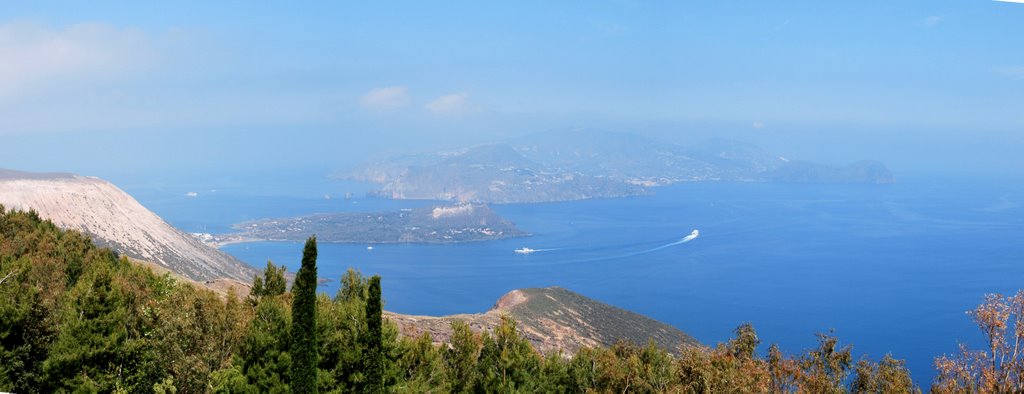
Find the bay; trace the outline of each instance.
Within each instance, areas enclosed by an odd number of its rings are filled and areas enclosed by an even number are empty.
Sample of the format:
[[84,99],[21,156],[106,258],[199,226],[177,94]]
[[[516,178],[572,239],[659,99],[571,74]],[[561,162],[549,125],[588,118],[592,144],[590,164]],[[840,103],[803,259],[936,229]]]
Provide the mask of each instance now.
[[[492,208],[535,236],[490,242],[439,245],[409,244],[364,245],[360,244],[319,244],[319,276],[330,279],[321,289],[332,296],[337,291],[338,279],[350,266],[366,274],[382,274],[387,309],[399,313],[437,315],[486,311],[503,294],[515,288],[557,286],[672,324],[710,345],[730,338],[732,329],[744,322],[753,323],[764,343],[778,343],[785,352],[795,353],[815,346],[814,333],[831,330],[858,353],[877,359],[887,353],[906,360],[919,384],[927,384],[933,375],[932,358],[955,351],[958,341],[979,347],[981,336],[964,312],[978,304],[985,293],[1010,293],[1024,287],[1024,209],[1024,185],[1002,181],[930,179],[908,179],[894,185],[818,185],[747,183],[687,183],[657,189],[652,196],[538,204],[500,205]],[[227,231],[231,224],[245,220],[326,212],[391,210],[439,203],[428,201],[399,201],[368,198],[325,198],[318,190],[358,195],[363,185],[327,183],[304,195],[238,190],[187,197],[180,190],[132,191],[142,203],[185,231]],[[302,245],[298,243],[260,242],[224,246],[223,250],[260,268],[268,259],[297,271]],[[693,241],[664,248],[695,229],[701,234]],[[525,255],[512,252],[519,247],[546,250]]]

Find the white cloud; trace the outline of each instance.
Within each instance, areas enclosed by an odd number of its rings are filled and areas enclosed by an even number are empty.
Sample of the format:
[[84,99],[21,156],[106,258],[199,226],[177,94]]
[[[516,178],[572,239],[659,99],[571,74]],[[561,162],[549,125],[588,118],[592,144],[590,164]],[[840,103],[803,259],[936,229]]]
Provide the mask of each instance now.
[[426,104],[425,108],[432,113],[444,115],[458,115],[466,113],[470,109],[469,104],[469,94],[466,92],[460,92],[441,96]]
[[926,27],[933,27],[938,25],[942,22],[944,17],[942,16],[936,16],[932,15],[934,16],[929,16],[925,18],[922,22],[922,25]]
[[1016,80],[1024,80],[1024,66],[1016,66],[1012,67],[1004,67],[996,70],[1001,74],[1009,77]]
[[393,86],[389,87],[376,88],[371,90],[360,98],[360,104],[364,107],[372,110],[379,111],[395,110],[404,107],[409,103],[410,99],[407,87],[403,86]]
[[299,90],[282,89],[276,84],[262,85],[265,68],[250,73],[248,83],[228,86],[207,82],[236,70],[251,66],[246,58],[239,60],[230,50],[230,44],[194,30],[175,28],[154,32],[95,22],[51,26],[30,22],[0,23],[0,136],[37,133],[81,132],[144,132],[151,129],[321,123],[336,119],[337,95],[313,94]]
[[68,26],[62,29],[55,29],[27,22],[0,24],[0,72],[0,100],[23,97],[28,94],[38,94],[70,84],[90,83],[117,78],[127,72],[145,67],[156,61],[157,53],[153,48],[150,38],[140,31],[129,29],[119,29],[103,23],[81,23]]

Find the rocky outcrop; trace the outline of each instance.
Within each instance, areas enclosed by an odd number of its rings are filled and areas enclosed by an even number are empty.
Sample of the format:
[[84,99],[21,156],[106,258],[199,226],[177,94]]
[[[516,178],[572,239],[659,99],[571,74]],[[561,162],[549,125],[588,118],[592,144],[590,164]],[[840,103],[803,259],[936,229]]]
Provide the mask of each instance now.
[[401,334],[414,337],[428,332],[436,343],[448,343],[451,335],[451,323],[455,321],[465,322],[475,331],[490,331],[500,324],[502,314],[516,319],[521,334],[531,342],[535,348],[544,353],[560,351],[569,356],[583,347],[610,346],[619,341],[628,341],[643,345],[652,340],[661,347],[677,353],[681,347],[697,345],[698,341],[676,328],[641,315],[597,301],[559,287],[514,290],[502,296],[490,310],[484,313],[454,315],[439,317],[405,315],[386,312],[387,317],[398,324]]
[[0,204],[9,209],[34,210],[60,227],[80,231],[92,237],[98,245],[109,247],[123,255],[153,263],[182,276],[201,282],[210,282],[220,279],[232,279],[245,283],[251,282],[256,270],[226,253],[210,247],[171,226],[114,185],[98,178],[56,173],[30,173],[0,169]]

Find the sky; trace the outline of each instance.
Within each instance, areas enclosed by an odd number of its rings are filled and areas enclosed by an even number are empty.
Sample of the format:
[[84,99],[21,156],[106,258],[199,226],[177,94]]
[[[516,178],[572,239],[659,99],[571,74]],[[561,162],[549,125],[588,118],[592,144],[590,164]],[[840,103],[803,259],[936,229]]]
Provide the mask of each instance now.
[[1,168],[82,173],[117,180],[241,173],[320,174],[351,167],[374,157],[491,142],[526,134],[573,127],[636,132],[682,144],[712,136],[753,142],[782,155],[841,164],[864,158],[883,160],[897,173],[1024,175],[1024,53],[1024,4],[990,1],[765,1],[447,2],[118,2],[54,2],[45,0],[7,4],[0,11],[0,116]]

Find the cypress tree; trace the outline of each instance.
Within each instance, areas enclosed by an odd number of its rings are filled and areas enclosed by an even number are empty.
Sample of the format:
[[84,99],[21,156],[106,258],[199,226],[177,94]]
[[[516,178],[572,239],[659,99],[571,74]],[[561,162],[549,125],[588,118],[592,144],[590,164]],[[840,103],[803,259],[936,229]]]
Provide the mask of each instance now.
[[302,259],[301,267],[297,274],[292,288],[293,302],[292,306],[291,353],[292,360],[291,377],[291,388],[294,393],[317,393],[317,375],[318,362],[316,328],[316,298],[317,276],[316,260],[317,256],[316,237],[312,236],[306,241]]
[[375,274],[369,281],[368,299],[366,305],[366,314],[368,331],[367,344],[367,355],[365,368],[367,380],[367,393],[384,393],[384,360],[382,326],[381,277]]

